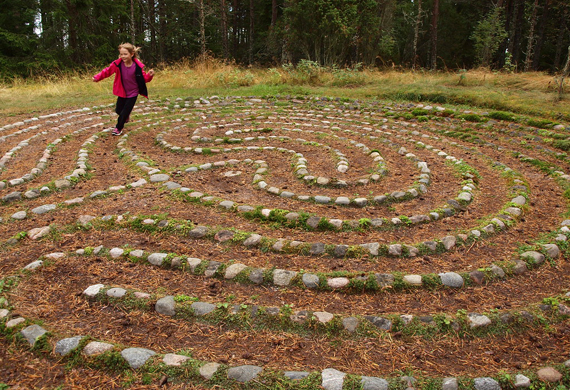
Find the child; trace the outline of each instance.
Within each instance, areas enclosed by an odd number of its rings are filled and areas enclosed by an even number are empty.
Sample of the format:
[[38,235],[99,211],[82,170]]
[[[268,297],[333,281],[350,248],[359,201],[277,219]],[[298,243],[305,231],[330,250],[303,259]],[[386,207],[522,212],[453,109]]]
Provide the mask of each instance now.
[[109,66],[93,77],[94,82],[100,81],[114,74],[113,94],[117,96],[117,100],[115,112],[119,115],[116,127],[111,134],[115,135],[121,135],[125,123],[129,122],[130,115],[139,94],[148,98],[146,83],[153,79],[154,73],[152,69],[147,73],[143,70],[144,66],[136,57],[140,48],[136,47],[129,43],[123,43],[118,46],[119,52],[119,59],[112,62]]

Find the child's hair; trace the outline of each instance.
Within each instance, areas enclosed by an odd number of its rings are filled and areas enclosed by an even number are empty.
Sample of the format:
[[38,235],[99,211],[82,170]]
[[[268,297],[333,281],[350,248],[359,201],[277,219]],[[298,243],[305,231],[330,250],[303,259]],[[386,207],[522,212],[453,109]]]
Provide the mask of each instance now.
[[130,43],[126,42],[127,43],[121,43],[118,47],[119,51],[122,47],[123,48],[129,51],[129,53],[133,55],[133,58],[137,58],[137,55],[140,50],[140,47],[137,47]]

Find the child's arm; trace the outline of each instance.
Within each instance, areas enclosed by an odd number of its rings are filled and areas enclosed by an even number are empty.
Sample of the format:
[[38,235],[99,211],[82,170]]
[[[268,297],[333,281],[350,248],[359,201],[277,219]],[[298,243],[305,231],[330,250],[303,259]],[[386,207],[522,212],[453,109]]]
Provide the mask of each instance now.
[[116,66],[112,63],[110,66],[104,69],[99,73],[94,76],[93,77],[93,81],[96,82],[100,81],[110,76],[115,73],[116,69]]
[[145,82],[149,82],[153,79],[154,75],[154,70],[152,69],[149,70],[147,74],[144,70],[144,68],[142,72],[145,80]]

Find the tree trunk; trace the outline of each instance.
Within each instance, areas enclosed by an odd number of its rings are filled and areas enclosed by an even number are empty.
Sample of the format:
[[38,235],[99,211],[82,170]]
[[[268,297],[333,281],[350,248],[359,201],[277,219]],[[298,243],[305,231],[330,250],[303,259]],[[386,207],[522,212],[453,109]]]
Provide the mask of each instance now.
[[498,2],[497,7],[503,7],[503,11],[505,16],[505,31],[507,32],[507,36],[504,40],[499,47],[497,54],[498,62],[498,68],[503,68],[505,64],[506,54],[507,56],[507,50],[509,46],[509,38],[511,34],[511,29],[512,9],[510,0],[506,0],[504,1],[502,0]]
[[51,49],[61,49],[63,45],[62,46],[63,39],[62,35],[63,33],[62,29],[56,29],[54,20],[53,15],[55,12],[53,1],[49,0],[40,0],[41,31],[41,38],[46,48],[48,47]]
[[419,36],[419,32],[421,23],[422,9],[422,0],[418,0],[418,11],[417,16],[415,22],[414,31],[413,50],[412,65],[412,69],[416,69],[417,61],[417,48]]
[[200,50],[202,58],[204,58],[206,54],[206,46],[205,25],[205,17],[204,4],[204,0],[199,0],[199,20],[200,42]]
[[524,68],[524,71],[527,72],[530,70],[532,64],[533,58],[534,45],[535,37],[534,32],[537,20],[538,0],[535,0],[530,21],[530,26],[527,45],[526,56]]
[[517,7],[518,0],[510,0],[509,2],[510,6],[507,13],[506,21],[505,25],[509,35],[507,42],[508,42],[506,49],[509,53],[513,54],[515,33],[516,29],[517,17],[518,5]]
[[[288,18],[285,18],[284,29],[281,61],[282,63],[287,64],[292,62],[292,57],[289,45],[290,45],[289,41],[290,37],[290,24]],[[289,6],[289,0],[285,0],[283,6],[284,10],[284,14],[286,15],[286,11]]]
[[248,58],[249,66],[253,64],[254,39],[254,0],[250,0],[249,5],[249,19],[248,50]]
[[431,69],[436,71],[437,67],[437,43],[438,39],[437,36],[438,30],[439,8],[439,0],[434,0],[431,28]]
[[156,61],[159,56],[157,54],[157,50],[156,29],[155,27],[156,15],[155,0],[148,0],[149,10],[149,22],[148,22],[150,30],[150,43],[151,51]]
[[274,28],[276,24],[278,15],[278,4],[277,0],[272,0],[272,6],[271,23],[271,27]]
[[548,23],[549,14],[551,2],[551,0],[546,0],[544,6],[543,12],[541,17],[537,36],[536,45],[534,53],[533,66],[533,70],[537,71],[540,65],[540,61],[541,53],[544,42],[545,30]]
[[560,78],[559,91],[559,99],[563,98],[562,97],[565,77],[567,77],[570,71],[570,45],[568,48],[568,55],[566,64],[563,70]]
[[238,53],[239,31],[239,16],[240,12],[239,5],[239,0],[233,0],[233,5],[232,9],[233,15],[233,40],[232,44],[233,48],[233,57],[236,58],[238,57]]
[[514,5],[513,14],[514,18],[509,43],[509,51],[512,55],[512,62],[516,64],[520,59],[520,44],[522,32],[522,28],[524,23],[524,0],[514,0]]
[[136,28],[135,27],[134,8],[134,0],[131,0],[130,3],[130,9],[131,29],[131,41],[134,46],[136,39],[135,32]]
[[229,57],[228,35],[227,18],[227,11],[226,0],[221,0],[221,24],[222,46],[222,52],[223,58],[227,60]]
[[81,51],[78,46],[77,24],[74,22],[79,20],[79,17],[77,9],[74,3],[73,4],[70,0],[66,0],[65,3],[67,8],[68,18],[68,25],[69,39],[68,43],[71,54],[70,56],[73,62],[79,63],[81,59]]
[[560,13],[561,17],[559,24],[560,26],[558,33],[555,57],[553,65],[554,70],[559,70],[562,54],[564,39],[567,29],[568,7],[567,5],[561,4],[564,10]]
[[166,6],[164,1],[159,0],[158,3],[159,33],[158,36],[159,51],[160,59],[163,63],[166,60],[165,55],[166,50],[165,49],[165,43],[167,38],[166,27],[166,14],[165,10]]

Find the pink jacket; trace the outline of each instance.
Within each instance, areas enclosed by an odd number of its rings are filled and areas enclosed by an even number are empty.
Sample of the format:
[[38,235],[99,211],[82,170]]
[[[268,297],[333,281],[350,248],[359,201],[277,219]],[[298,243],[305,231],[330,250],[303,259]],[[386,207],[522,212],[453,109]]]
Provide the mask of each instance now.
[[[93,77],[96,82],[100,81],[115,74],[115,77],[113,85],[113,94],[116,96],[126,98],[126,93],[121,78],[120,63],[123,61],[119,58],[111,63],[108,67],[104,69]],[[139,93],[148,99],[148,94],[146,86],[146,82],[150,82],[154,77],[143,71],[144,65],[137,59],[133,57],[133,61],[136,67],[135,72],[136,81],[139,87]]]

